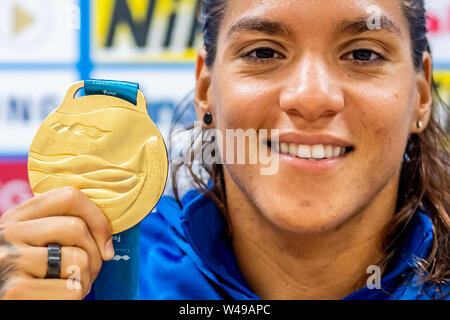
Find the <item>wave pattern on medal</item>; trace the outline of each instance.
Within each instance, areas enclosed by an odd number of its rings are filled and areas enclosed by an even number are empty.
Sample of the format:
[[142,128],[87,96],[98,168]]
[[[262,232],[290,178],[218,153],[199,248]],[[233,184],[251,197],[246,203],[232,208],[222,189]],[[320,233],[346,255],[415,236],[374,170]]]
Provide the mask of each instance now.
[[64,131],[69,131],[74,134],[80,135],[94,140],[100,140],[108,133],[112,131],[108,131],[102,130],[94,126],[89,126],[78,123],[77,123],[70,125],[66,125],[59,122],[57,122],[52,125],[49,127],[59,133],[66,132]]
[[[108,209],[108,218],[115,219],[124,213],[137,199],[147,174],[146,169],[146,144],[144,144],[138,153],[134,155],[131,159],[121,164],[116,164],[107,161],[100,157],[89,155],[46,155],[37,153],[31,151],[29,157],[29,173],[40,173],[42,176],[36,183],[32,185],[32,189],[35,195],[39,194],[57,187],[68,185],[76,187],[84,193],[101,208]],[[50,160],[55,158],[55,162]]]
[[[64,155],[46,155],[31,151],[29,154],[29,171],[36,171],[48,174],[79,174],[90,175],[92,179],[101,179],[105,181],[111,181],[122,180],[128,178],[132,175],[143,175],[140,170],[145,160],[145,150],[143,145],[138,153],[129,160],[123,163],[116,163],[109,161],[97,156],[89,155],[74,155],[70,154]],[[117,169],[112,174],[110,169]]]

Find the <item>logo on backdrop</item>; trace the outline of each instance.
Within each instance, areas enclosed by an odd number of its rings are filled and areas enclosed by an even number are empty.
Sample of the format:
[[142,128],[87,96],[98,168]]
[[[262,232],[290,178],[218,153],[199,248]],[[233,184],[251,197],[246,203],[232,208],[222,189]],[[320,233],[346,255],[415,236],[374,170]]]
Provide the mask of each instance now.
[[194,61],[196,50],[201,42],[201,27],[197,19],[197,13],[200,1],[194,0],[96,0],[93,7],[94,23],[94,60],[99,61],[178,61]]
[[2,0],[0,4],[0,37],[2,45],[8,51],[20,51],[25,49],[29,49],[31,45],[41,45],[46,38],[45,33],[48,28],[48,24],[51,19],[48,19],[48,15],[52,8],[45,4],[45,2],[41,3],[33,0]]
[[3,64],[10,62],[19,63],[36,63],[75,62],[77,58],[76,38],[78,35],[76,31],[79,26],[80,14],[77,0],[0,0],[0,63]]

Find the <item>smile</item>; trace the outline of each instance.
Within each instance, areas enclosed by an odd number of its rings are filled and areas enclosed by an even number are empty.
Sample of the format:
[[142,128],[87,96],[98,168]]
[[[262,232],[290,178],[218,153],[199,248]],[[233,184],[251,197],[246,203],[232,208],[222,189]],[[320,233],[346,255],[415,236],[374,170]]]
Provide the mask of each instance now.
[[330,159],[339,158],[352,151],[353,151],[353,147],[347,147],[329,144],[316,144],[312,145],[281,142],[280,144],[273,143],[269,141],[268,144],[273,151],[277,151],[281,154],[287,154],[299,158],[308,160],[319,161],[325,159]]

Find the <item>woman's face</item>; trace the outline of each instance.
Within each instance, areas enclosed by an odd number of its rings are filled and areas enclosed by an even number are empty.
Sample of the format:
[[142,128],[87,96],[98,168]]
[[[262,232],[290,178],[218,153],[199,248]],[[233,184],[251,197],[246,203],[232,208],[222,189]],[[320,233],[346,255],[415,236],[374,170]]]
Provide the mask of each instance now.
[[225,172],[251,204],[273,224],[285,230],[307,234],[328,230],[339,225],[364,208],[385,189],[397,181],[408,136],[416,120],[416,109],[423,103],[418,85],[419,74],[414,71],[408,23],[403,14],[400,1],[384,0],[317,0],[313,1],[251,0],[229,0],[218,36],[216,61],[209,71],[210,84],[206,92],[207,104],[214,117],[213,125],[225,135],[225,129],[279,130],[280,153],[278,171],[272,175],[260,175],[262,165],[246,164],[224,164]]

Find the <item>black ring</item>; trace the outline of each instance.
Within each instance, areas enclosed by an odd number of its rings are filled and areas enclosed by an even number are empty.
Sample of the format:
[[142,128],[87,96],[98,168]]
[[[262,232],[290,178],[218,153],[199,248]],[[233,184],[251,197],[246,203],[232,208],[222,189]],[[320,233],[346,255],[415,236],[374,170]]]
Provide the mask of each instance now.
[[61,249],[60,245],[56,244],[49,244],[47,245],[48,251],[48,260],[47,273],[46,278],[60,278],[61,258]]

